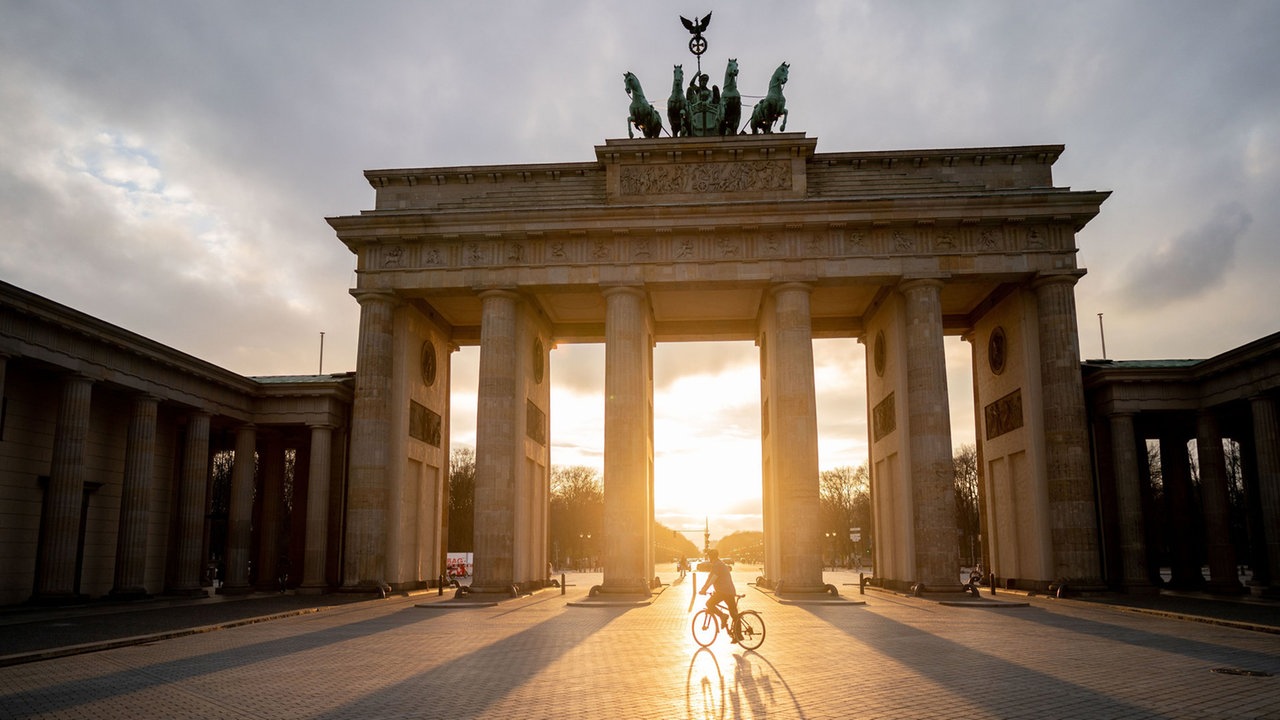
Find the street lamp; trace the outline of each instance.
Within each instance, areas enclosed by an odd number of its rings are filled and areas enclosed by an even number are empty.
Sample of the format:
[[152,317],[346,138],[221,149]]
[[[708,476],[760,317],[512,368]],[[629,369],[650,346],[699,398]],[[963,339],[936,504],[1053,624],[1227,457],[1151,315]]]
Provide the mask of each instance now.
[[832,551],[831,555],[832,563],[831,562],[833,572],[836,568],[836,543],[835,539],[839,533],[833,532],[827,532],[823,534],[830,542]]

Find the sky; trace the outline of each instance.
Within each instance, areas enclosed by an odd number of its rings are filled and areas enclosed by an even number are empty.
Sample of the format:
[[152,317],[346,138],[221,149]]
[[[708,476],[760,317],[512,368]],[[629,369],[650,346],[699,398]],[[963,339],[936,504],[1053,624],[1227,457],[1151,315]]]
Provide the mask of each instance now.
[[[366,169],[594,160],[594,146],[626,134],[625,70],[637,74],[651,99],[665,97],[674,63],[694,64],[680,19],[713,13],[703,65],[715,79],[728,57],[737,58],[743,95],[762,95],[773,67],[788,61],[788,130],[817,138],[819,153],[1064,143],[1053,177],[1058,187],[1113,191],[1097,217],[1077,235],[1080,265],[1089,271],[1076,287],[1082,357],[1102,358],[1102,312],[1108,358],[1205,358],[1280,330],[1280,245],[1273,229],[1280,224],[1280,2],[1162,0],[741,1],[713,6],[658,0],[634,4],[599,0],[274,2],[0,0],[0,279],[244,375],[308,374],[319,371],[332,372],[354,370],[359,308],[347,291],[354,283],[354,258],[323,219],[372,209],[374,194],[361,173]],[[760,526],[758,355],[749,343],[659,345],[655,351],[655,460],[658,519],[674,527],[698,527],[710,515],[713,535]],[[602,466],[603,347],[563,345],[552,353],[552,463]],[[866,457],[864,349],[853,341],[815,341],[821,469],[860,464]],[[947,338],[954,443],[973,442],[974,424],[966,343]],[[473,444],[476,350],[454,354],[454,444]]]

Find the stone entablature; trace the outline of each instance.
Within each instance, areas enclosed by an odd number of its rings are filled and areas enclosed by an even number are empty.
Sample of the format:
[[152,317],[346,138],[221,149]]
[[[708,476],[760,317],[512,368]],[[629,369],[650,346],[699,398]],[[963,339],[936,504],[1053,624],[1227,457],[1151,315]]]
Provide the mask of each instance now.
[[274,423],[324,423],[338,426],[345,425],[352,394],[349,376],[322,376],[291,378],[253,378],[242,376],[111,324],[0,281],[0,354],[21,362],[33,361],[64,372],[83,375],[90,379],[241,422]]
[[1172,411],[1187,412],[1240,401],[1280,390],[1280,333],[1275,333],[1206,360],[1163,360],[1129,361],[1089,360],[1083,363],[1084,386],[1095,406],[1102,412]]
[[[771,283],[793,280],[815,283],[814,330],[820,337],[857,336],[876,290],[912,276],[946,279],[942,300],[949,332],[962,332],[981,302],[995,302],[1005,286],[1045,274],[1077,271],[1075,233],[1095,215],[1108,193],[1052,187],[1051,167],[1063,148],[1057,145],[987,148],[817,154],[815,139],[793,134],[652,140],[609,140],[596,148],[597,163],[501,166],[369,171],[366,175],[377,192],[376,210],[328,220],[357,259],[358,288],[425,298],[454,330],[454,341],[465,345],[478,339],[478,288],[523,288],[551,316],[558,340],[599,341],[604,300],[587,298],[605,284],[637,283],[653,294],[660,340],[687,336],[681,329],[694,322],[720,339],[749,339],[760,292]],[[674,292],[731,280],[743,291],[734,318],[710,312],[672,313]],[[852,276],[863,289],[849,289]]]

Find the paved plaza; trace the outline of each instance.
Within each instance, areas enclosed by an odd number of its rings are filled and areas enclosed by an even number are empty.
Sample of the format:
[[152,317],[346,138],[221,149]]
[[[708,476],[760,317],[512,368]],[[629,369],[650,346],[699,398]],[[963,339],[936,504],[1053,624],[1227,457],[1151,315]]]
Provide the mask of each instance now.
[[[243,624],[0,668],[0,718],[35,718],[884,718],[1280,718],[1280,634],[1143,613],[1083,601],[1001,594],[973,607],[856,588],[849,573],[827,573],[827,580],[840,585],[846,604],[787,604],[749,586],[753,573],[737,572],[745,606],[762,612],[768,635],[758,651],[741,651],[723,636],[707,650],[691,640],[692,578],[674,582],[649,605],[582,606],[597,575],[572,575],[565,595],[553,590],[491,606],[460,608],[434,593],[328,605],[317,611],[280,614],[270,621]],[[75,627],[74,616],[56,624]]]

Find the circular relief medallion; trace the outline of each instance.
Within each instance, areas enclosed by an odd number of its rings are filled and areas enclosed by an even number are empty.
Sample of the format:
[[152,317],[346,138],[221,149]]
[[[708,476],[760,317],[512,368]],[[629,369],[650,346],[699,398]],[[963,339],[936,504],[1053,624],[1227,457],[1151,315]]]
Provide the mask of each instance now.
[[887,351],[886,349],[883,331],[879,331],[876,336],[873,349],[873,354],[874,368],[877,376],[883,376],[885,368]]
[[1005,333],[1002,327],[998,326],[991,333],[988,344],[988,361],[991,372],[996,375],[1000,375],[1005,368],[1007,356],[1007,346]]
[[540,384],[543,381],[545,368],[545,350],[543,342],[539,338],[534,341],[532,352],[532,361],[533,375],[535,382]]
[[429,387],[433,385],[436,379],[437,369],[437,362],[436,349],[431,341],[427,340],[423,344],[421,351],[420,366],[421,375],[423,383]]

